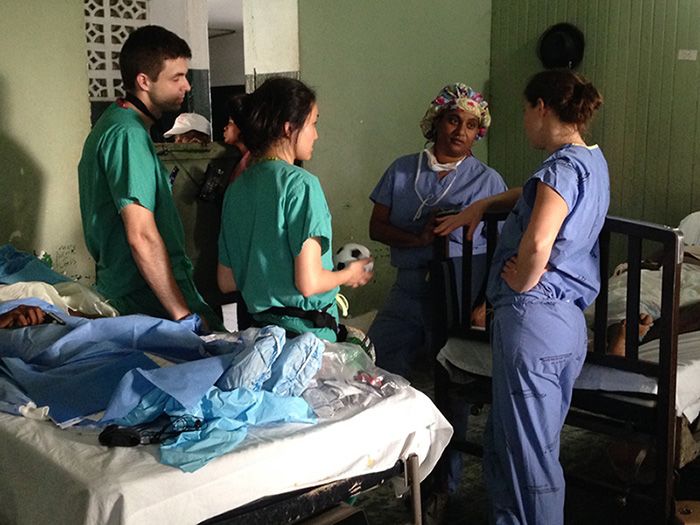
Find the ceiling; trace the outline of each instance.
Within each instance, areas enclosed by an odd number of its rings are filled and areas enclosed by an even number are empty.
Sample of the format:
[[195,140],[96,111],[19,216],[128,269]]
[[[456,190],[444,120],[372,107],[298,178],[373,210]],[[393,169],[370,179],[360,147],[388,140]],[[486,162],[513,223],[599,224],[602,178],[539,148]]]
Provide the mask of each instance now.
[[210,38],[219,35],[228,34],[234,31],[241,32],[243,27],[242,6],[242,0],[207,0],[208,10],[208,20],[209,34]]

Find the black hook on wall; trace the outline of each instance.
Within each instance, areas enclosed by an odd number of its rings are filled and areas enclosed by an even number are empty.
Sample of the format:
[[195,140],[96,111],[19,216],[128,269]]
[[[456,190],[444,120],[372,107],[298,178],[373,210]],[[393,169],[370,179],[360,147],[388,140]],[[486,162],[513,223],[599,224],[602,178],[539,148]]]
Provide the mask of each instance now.
[[544,67],[548,69],[559,68],[575,69],[583,59],[585,44],[583,32],[575,26],[569,23],[558,23],[548,28],[541,36],[538,43],[537,54]]

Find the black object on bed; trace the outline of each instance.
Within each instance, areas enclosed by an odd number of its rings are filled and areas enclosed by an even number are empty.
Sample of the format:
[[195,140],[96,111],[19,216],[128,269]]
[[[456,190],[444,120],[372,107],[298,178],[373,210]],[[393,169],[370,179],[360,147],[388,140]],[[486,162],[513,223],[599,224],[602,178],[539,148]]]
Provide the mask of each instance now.
[[[575,390],[566,424],[653,445],[655,449],[655,479],[649,489],[636,492],[629,486],[612,487],[605,485],[606,490],[617,488],[628,500],[638,496],[651,503],[654,523],[667,523],[674,513],[674,486],[680,462],[676,446],[681,423],[675,411],[678,331],[677,326],[681,264],[683,257],[682,238],[678,230],[665,226],[608,216],[600,236],[601,291],[596,301],[593,350],[588,353],[586,362],[645,375],[657,379],[657,395],[646,395],[647,403],[639,403],[639,396],[592,390]],[[473,327],[471,323],[471,308],[478,303],[479,289],[484,277],[478,269],[483,264],[480,260],[473,270],[470,258],[448,259],[444,240],[440,239],[435,244],[436,256],[431,268],[432,296],[434,303],[434,350],[436,356],[450,338],[488,342],[490,321],[487,308],[486,329]],[[639,338],[640,292],[642,261],[650,246],[662,253],[662,278],[661,319],[655,321],[660,333],[658,363],[640,359],[638,354]],[[616,252],[626,246],[627,278],[626,329],[625,356],[606,355],[608,316],[608,277],[611,273],[611,252]],[[490,377],[473,376],[473,381],[458,389],[473,406],[490,403]],[[436,366],[435,379],[436,406],[449,418],[449,398],[456,389],[450,382],[450,377],[444,366]],[[490,264],[498,234],[498,221],[505,218],[504,213],[485,216],[488,241],[487,268]],[[466,442],[457,435],[449,446],[467,453],[481,455],[481,445]],[[464,238],[464,254],[472,252],[471,242]]]

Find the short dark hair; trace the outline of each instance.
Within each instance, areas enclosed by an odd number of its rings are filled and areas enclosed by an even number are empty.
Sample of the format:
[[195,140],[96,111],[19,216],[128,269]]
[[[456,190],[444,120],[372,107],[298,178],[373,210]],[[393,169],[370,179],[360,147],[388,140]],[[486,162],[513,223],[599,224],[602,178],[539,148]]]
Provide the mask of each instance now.
[[136,86],[136,78],[139,73],[145,73],[151,80],[156,80],[163,67],[166,59],[191,58],[191,50],[187,42],[172,32],[162,27],[154,25],[147,25],[139,28],[132,32],[123,45],[119,57],[119,63],[124,89],[129,92],[134,90]]
[[285,123],[290,122],[291,130],[295,131],[302,128],[316,101],[316,95],[314,91],[299,80],[283,77],[274,77],[267,80],[254,92],[244,96],[229,106],[231,117],[241,131],[241,140],[254,156],[262,155],[270,146],[285,136]]
[[601,106],[603,100],[598,90],[587,80],[583,76],[568,69],[554,69],[540,72],[534,75],[528,83],[524,91],[524,95],[530,106],[535,106],[540,98],[546,107],[553,109],[559,118],[563,122],[577,125],[580,131],[584,131],[596,110]]
[[226,103],[228,118],[232,120],[238,126],[237,122],[237,118],[241,118],[240,117],[242,110],[243,101],[245,97],[244,93],[232,96]]

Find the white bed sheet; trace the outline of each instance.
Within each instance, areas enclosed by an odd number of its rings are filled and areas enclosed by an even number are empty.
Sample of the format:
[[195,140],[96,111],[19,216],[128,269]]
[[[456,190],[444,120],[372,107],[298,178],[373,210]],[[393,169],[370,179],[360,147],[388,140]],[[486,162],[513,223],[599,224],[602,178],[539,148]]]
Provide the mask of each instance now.
[[[678,339],[676,405],[676,415],[683,415],[690,421],[694,421],[700,412],[700,331],[680,334]],[[488,343],[483,342],[450,338],[445,347],[438,353],[438,361],[448,370],[453,381],[465,381],[469,379],[462,372],[483,376],[490,377],[492,372],[491,363],[491,351]],[[574,387],[585,390],[600,390],[616,392],[657,393],[657,383],[655,379],[647,376],[586,363]],[[641,345],[639,349],[640,358],[657,362],[659,349],[658,340]]]
[[431,471],[450,439],[452,427],[427,397],[413,388],[408,387],[374,405],[343,420],[308,426],[296,424],[253,430],[240,447],[233,452],[218,458],[194,473],[186,473],[158,463],[156,446],[109,449],[98,444],[96,434],[62,430],[45,421],[37,421],[0,413],[0,522],[19,525],[56,524],[194,524],[263,497],[390,468],[399,459],[414,453],[419,456],[421,480]]
[[[654,319],[661,318],[662,272],[657,270],[642,270],[640,276],[640,313],[647,313]],[[609,278],[608,285],[608,322],[613,323],[626,318],[627,272],[621,272]],[[679,306],[682,307],[700,302],[700,264],[682,263],[679,302]],[[595,312],[595,308],[593,304],[585,312],[587,323],[589,327],[593,326]]]

